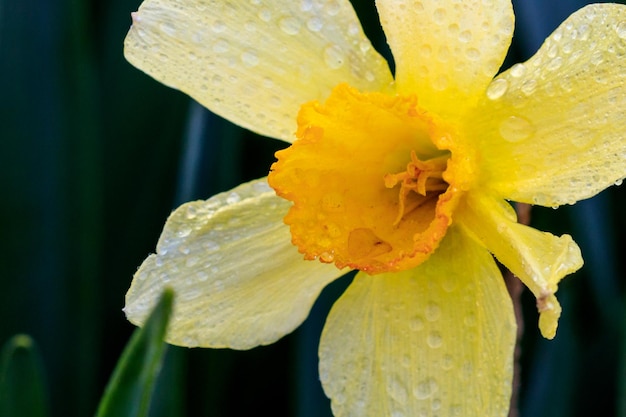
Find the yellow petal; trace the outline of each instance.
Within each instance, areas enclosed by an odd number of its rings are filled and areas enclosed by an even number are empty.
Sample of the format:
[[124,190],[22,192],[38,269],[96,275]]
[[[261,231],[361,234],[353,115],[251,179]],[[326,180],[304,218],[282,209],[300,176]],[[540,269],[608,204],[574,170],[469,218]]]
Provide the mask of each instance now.
[[341,82],[347,82],[364,90],[379,90],[387,88],[393,81],[387,63],[373,48],[363,33],[356,14],[347,0],[327,2],[313,1],[266,1],[146,0],[134,16],[134,22],[125,42],[125,56],[131,63],[163,83],[187,93],[212,111],[242,126],[259,133],[291,142],[296,128],[296,116],[300,105],[309,100],[325,98],[333,87]]
[[524,282],[537,298],[537,306],[540,313],[540,328],[544,337],[553,338],[556,332],[557,322],[561,309],[553,294],[557,291],[559,281],[565,276],[578,270],[583,264],[580,249],[569,235],[557,236],[517,223],[514,211],[508,203],[480,194],[470,193],[465,202],[456,212],[456,219],[471,234],[494,254],[496,258]]
[[452,227],[436,253],[425,263],[412,270],[371,276],[360,272],[344,294],[334,305],[326,322],[320,346],[320,375],[325,392],[332,400],[333,413],[336,417],[353,416],[478,416],[503,417],[507,415],[512,379],[512,362],[515,337],[515,324],[511,301],[498,268],[488,252]]
[[485,185],[495,190],[507,199],[546,206],[554,206],[590,197],[626,176],[626,82],[626,6],[614,4],[595,4],[582,9],[571,16],[548,38],[537,54],[526,63],[515,65],[496,79],[490,86],[482,103],[467,122],[468,140],[478,144],[484,173]]
[[442,116],[460,113],[476,102],[498,70],[504,59],[513,34],[514,18],[510,0],[483,0],[457,1],[377,0],[377,6],[385,33],[392,50],[396,64],[397,90],[403,94],[414,93],[418,94],[420,106]]
[[271,343],[295,329],[305,318],[322,288],[341,274],[335,267],[318,263],[306,262],[291,244],[288,227],[281,222],[290,204],[276,196],[263,179],[241,185],[231,191],[217,195],[208,200],[188,203],[181,206],[170,216],[157,246],[157,254],[149,256],[138,270],[126,297],[125,313],[131,322],[141,326],[165,286],[175,290],[174,308],[166,339],[170,343],[186,346],[223,347],[246,349]]

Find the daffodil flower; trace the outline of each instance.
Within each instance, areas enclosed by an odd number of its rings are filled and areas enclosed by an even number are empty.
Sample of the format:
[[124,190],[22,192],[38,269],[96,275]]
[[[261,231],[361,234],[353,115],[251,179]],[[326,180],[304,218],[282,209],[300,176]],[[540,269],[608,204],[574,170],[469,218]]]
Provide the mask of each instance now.
[[395,75],[368,41],[348,0],[273,1],[269,0],[146,0],[133,16],[133,24],[125,43],[126,59],[161,82],[185,92],[217,114],[253,131],[294,144],[278,153],[268,179],[255,180],[206,200],[184,204],[169,217],[155,253],[147,258],[137,272],[127,296],[126,315],[140,326],[163,288],[170,285],[178,294],[167,340],[177,345],[245,349],[274,342],[302,323],[323,287],[350,269],[359,270],[351,285],[334,305],[327,320],[319,346],[321,382],[336,415],[407,416],[504,416],[509,408],[515,328],[511,301],[493,256],[521,279],[537,298],[540,330],[546,338],[554,337],[561,309],[554,295],[561,278],[583,266],[579,248],[568,235],[558,237],[517,223],[510,201],[547,206],[567,205],[592,196],[626,176],[626,6],[610,4],[589,5],[568,18],[546,41],[534,57],[497,75],[512,37],[514,18],[510,0],[377,0],[376,7],[396,64]]

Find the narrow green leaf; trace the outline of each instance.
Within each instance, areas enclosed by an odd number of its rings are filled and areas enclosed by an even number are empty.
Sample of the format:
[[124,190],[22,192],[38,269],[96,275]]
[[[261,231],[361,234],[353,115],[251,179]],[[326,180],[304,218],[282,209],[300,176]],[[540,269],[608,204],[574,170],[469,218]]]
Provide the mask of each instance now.
[[2,351],[2,361],[0,367],[0,416],[7,417],[44,417],[48,415],[48,404],[43,374],[42,361],[38,350],[32,338],[26,335],[16,335],[5,344]]
[[145,417],[148,413],[151,399],[166,349],[166,345],[163,340],[171,312],[174,294],[172,290],[166,289],[157,305],[146,322],[143,328],[136,330],[124,351],[113,373],[97,411],[96,417]]

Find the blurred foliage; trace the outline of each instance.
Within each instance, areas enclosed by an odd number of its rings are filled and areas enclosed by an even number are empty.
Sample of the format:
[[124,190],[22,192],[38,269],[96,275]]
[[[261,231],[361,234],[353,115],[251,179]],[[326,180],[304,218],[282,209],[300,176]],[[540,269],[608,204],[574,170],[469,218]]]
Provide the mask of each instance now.
[[143,327],[136,329],[123,353],[107,386],[103,397],[99,405],[96,417],[147,417],[151,404],[151,400],[167,346],[163,341],[172,309],[174,294],[171,290],[166,289]]
[[[0,189],[4,197],[0,209],[1,243],[0,344],[19,332],[28,334],[39,343],[52,416],[72,417],[92,415],[133,328],[122,316],[123,297],[134,271],[148,253],[152,252],[165,219],[174,206],[186,200],[205,198],[245,180],[265,175],[281,143],[251,134],[207,112],[180,93],[162,86],[123,61],[122,42],[130,23],[129,13],[137,8],[140,1],[32,0],[0,0]],[[626,221],[626,195],[623,189],[613,187],[596,198],[558,211],[534,209],[533,221],[540,229],[572,234],[583,250],[587,266],[562,283],[559,296],[565,309],[557,338],[550,342],[539,337],[533,298],[525,294],[526,325],[523,343],[521,405],[522,416],[545,417],[602,415],[626,417],[626,316],[624,288]],[[252,414],[330,416],[329,404],[321,390],[317,374],[317,344],[324,318],[333,300],[349,282],[349,276],[326,288],[305,325],[275,345],[244,351],[169,348],[149,416],[236,416]],[[520,0],[515,2],[517,17],[516,37],[505,67],[528,58],[559,23],[587,2],[574,0]],[[377,49],[389,57],[371,0],[353,1]]]
[[40,355],[32,339],[26,335],[16,335],[7,342],[3,348],[0,358],[0,415],[4,417],[48,417],[48,404],[47,391],[45,385],[43,368]]

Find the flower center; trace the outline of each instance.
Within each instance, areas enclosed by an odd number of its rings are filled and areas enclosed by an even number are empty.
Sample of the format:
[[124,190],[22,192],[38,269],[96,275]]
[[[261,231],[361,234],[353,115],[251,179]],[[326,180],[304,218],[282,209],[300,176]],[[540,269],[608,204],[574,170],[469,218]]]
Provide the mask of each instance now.
[[[443,179],[442,175],[446,168],[446,163],[449,157],[446,155],[426,161],[423,161],[418,158],[414,151],[411,151],[411,162],[408,163],[406,171],[395,174],[387,174],[384,178],[384,183],[387,188],[393,188],[400,182],[399,205],[398,215],[393,225],[398,225],[402,219],[404,215],[412,212],[417,209],[429,199],[437,196],[448,188],[448,184]],[[417,193],[418,197],[411,200],[407,207],[407,200],[410,191]]]
[[459,194],[455,187],[451,187],[447,173],[451,152],[436,147],[432,140],[447,134],[438,123],[418,106],[416,96],[390,96],[379,93],[361,93],[343,83],[335,88],[325,103],[311,102],[303,105],[298,116],[297,140],[287,149],[277,152],[277,158],[268,179],[278,195],[294,203],[284,220],[290,227],[293,242],[307,258],[335,264],[338,268],[349,267],[372,273],[409,269],[424,261],[437,247],[451,221],[451,215]]

